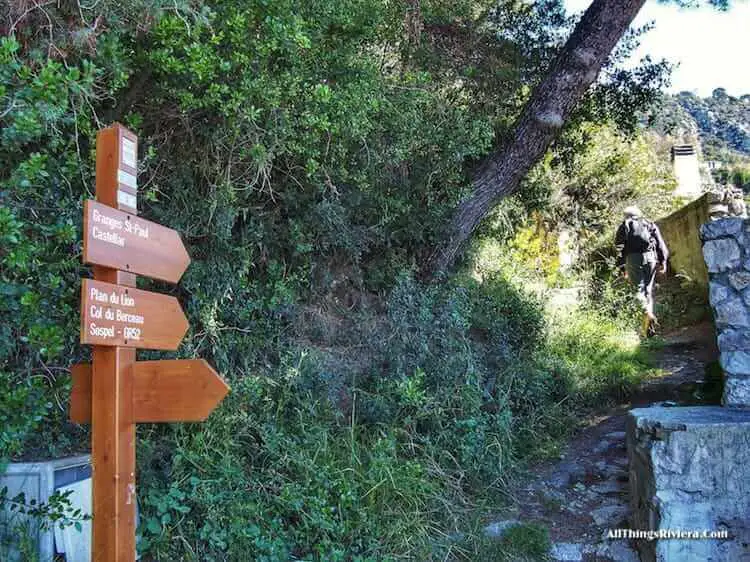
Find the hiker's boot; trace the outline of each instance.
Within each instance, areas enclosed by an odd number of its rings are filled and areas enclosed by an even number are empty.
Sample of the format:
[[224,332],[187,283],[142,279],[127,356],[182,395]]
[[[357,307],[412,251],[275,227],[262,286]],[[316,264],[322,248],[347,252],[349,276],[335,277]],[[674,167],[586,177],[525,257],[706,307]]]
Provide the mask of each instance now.
[[641,323],[641,338],[650,338],[649,332],[651,331],[651,327],[652,323],[651,321],[651,317],[648,313],[643,315],[643,320]]

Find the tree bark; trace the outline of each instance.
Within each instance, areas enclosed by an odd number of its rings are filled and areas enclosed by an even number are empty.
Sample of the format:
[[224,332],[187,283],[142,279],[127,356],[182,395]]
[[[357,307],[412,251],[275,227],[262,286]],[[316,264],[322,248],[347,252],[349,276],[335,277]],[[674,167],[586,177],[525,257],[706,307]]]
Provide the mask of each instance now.
[[544,155],[575,107],[595,80],[614,47],[629,27],[645,0],[594,0],[585,13],[542,81],[534,90],[517,123],[511,139],[482,163],[473,177],[471,195],[460,203],[447,229],[446,234],[427,262],[423,272],[425,276],[434,278],[450,269],[471,235],[483,219],[502,198],[516,192],[521,180]]

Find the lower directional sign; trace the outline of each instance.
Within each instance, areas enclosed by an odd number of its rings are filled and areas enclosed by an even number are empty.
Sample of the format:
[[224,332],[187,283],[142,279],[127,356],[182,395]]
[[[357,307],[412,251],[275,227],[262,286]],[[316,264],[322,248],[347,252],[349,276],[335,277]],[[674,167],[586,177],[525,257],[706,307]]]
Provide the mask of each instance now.
[[[136,361],[133,386],[133,422],[180,422],[203,421],[227,394],[229,387],[204,359],[190,360]],[[78,364],[71,368],[73,385],[70,406],[70,419],[75,423],[89,423],[91,419],[92,400],[91,395],[92,370],[90,364]]]

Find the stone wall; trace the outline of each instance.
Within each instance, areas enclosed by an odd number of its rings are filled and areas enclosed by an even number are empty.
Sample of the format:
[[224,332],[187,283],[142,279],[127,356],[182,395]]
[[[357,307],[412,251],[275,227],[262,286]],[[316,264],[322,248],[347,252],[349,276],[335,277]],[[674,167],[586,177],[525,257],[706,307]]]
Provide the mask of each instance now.
[[674,274],[684,275],[702,287],[708,288],[708,276],[703,256],[701,250],[701,241],[699,237],[699,230],[701,225],[709,220],[709,209],[708,194],[705,194],[698,199],[686,205],[677,211],[666,217],[656,221],[670,251],[670,267]]
[[636,542],[642,562],[750,560],[750,403],[750,219],[739,217],[715,218],[732,213],[745,214],[744,205],[733,193],[707,195],[710,220],[699,229],[709,282],[709,300],[713,309],[722,366],[726,375],[723,398],[724,406],[672,407],[659,406],[630,410],[626,432],[629,460],[629,485],[632,529],[641,532]]
[[670,251],[670,267],[673,274],[685,276],[701,287],[708,288],[708,273],[701,249],[702,245],[699,233],[701,225],[709,221],[731,216],[747,216],[742,192],[732,188],[723,188],[703,194],[701,197],[689,203],[670,215],[656,221]]
[[732,217],[709,222],[701,227],[701,237],[703,241],[703,252],[709,275],[709,299],[713,312],[717,331],[721,365],[725,373],[723,404],[727,406],[750,407],[750,220]]

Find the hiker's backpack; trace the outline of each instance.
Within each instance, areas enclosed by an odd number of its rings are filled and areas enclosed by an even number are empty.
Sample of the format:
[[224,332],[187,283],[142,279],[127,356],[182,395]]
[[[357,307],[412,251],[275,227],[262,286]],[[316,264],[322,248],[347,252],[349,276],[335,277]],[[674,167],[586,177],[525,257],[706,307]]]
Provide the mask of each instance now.
[[652,242],[651,227],[651,223],[645,219],[638,217],[629,220],[627,226],[627,247],[629,251],[635,253],[645,253],[650,251]]

